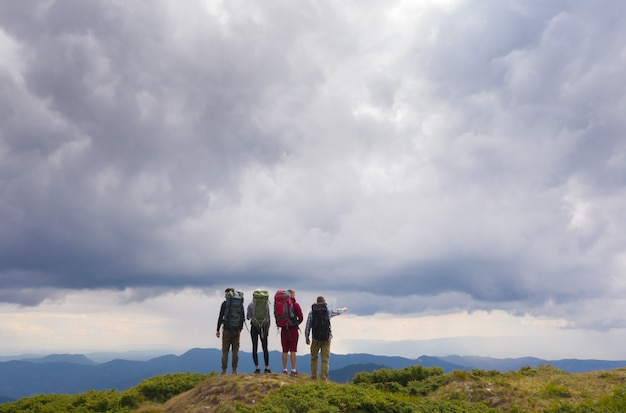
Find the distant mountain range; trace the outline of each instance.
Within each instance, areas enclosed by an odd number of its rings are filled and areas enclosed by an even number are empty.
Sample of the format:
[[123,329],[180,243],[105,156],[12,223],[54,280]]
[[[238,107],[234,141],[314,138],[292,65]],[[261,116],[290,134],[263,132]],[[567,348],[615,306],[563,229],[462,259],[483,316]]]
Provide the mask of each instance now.
[[[181,355],[166,355],[143,361],[117,359],[101,363],[94,362],[84,355],[64,354],[56,354],[43,357],[30,357],[0,362],[0,403],[38,394],[66,394],[81,393],[92,389],[99,390],[110,389],[123,390],[133,386],[146,379],[158,375],[179,372],[198,372],[204,374],[221,371],[221,349],[192,349]],[[396,369],[419,364],[425,367],[442,367],[445,372],[475,369],[505,371],[516,370],[525,366],[551,365],[562,370],[574,373],[587,371],[608,370],[626,366],[626,361],[586,360],[569,359],[559,360],[545,360],[531,357],[506,359],[466,356],[455,356],[437,357],[423,356],[413,359],[365,354],[354,354],[340,355],[332,354],[331,359],[330,379],[337,382],[348,382],[358,372],[370,372],[382,368]],[[252,372],[254,368],[251,353],[240,352],[239,373]],[[297,367],[301,373],[310,373],[310,356],[306,354],[298,355]],[[274,373],[281,373],[280,352],[274,350],[270,355],[270,366]]]

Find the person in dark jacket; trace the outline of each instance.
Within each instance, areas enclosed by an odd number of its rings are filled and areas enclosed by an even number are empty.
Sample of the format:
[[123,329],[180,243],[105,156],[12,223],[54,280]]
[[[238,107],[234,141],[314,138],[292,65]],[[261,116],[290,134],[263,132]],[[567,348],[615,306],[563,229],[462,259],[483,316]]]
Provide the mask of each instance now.
[[[237,311],[240,321],[237,326],[231,326],[230,322],[226,318],[229,311],[229,295],[235,295],[234,287],[225,289],[225,301],[222,303],[217,323],[216,338],[222,338],[222,358],[221,362],[222,368],[222,374],[227,374],[228,354],[232,348],[232,373],[237,375],[238,358],[238,354],[240,343],[240,334],[243,327],[244,314],[243,303],[243,297],[241,304],[237,307],[231,307],[232,310]],[[222,333],[220,335],[220,329],[223,325]]]

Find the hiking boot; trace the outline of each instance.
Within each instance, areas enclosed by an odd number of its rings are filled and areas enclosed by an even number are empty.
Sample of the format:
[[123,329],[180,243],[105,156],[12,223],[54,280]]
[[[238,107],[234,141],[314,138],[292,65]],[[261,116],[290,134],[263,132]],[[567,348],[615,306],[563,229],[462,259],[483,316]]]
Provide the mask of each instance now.
[[293,377],[297,377],[298,375],[297,371],[291,371],[290,375]]
[[260,369],[256,369],[254,372],[254,374],[260,374]]
[[283,370],[282,374],[284,375],[288,375],[288,371],[287,370]]
[[268,368],[267,367],[264,371],[264,373],[271,373],[271,370]]
[[227,374],[227,371],[226,370],[222,370],[221,374],[223,375]]
[[233,370],[232,373],[232,374],[236,375],[237,374],[237,370]]

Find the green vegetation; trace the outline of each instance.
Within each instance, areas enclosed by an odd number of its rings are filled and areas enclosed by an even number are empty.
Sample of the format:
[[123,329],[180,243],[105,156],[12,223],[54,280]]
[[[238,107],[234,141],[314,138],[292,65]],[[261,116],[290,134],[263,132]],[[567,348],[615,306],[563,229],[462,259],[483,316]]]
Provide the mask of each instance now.
[[180,373],[153,377],[126,391],[91,391],[75,395],[39,395],[0,405],[0,413],[97,412],[109,413],[226,412],[262,413],[285,412],[348,412],[352,413],[379,412],[474,413],[513,413],[532,412],[555,413],[611,413],[626,412],[626,369],[586,373],[570,374],[549,366],[525,367],[515,372],[502,373],[495,371],[454,371],[445,375],[442,369],[413,366],[401,369],[381,369],[371,373],[358,373],[350,384],[312,381],[305,374],[297,378],[287,377],[280,374],[262,375],[245,374],[231,375]]
[[328,383],[310,383],[310,384],[287,386],[268,395],[258,406],[252,407],[239,406],[237,411],[270,413],[295,412],[333,413],[346,412],[396,413],[424,412],[464,412],[485,413],[497,411],[480,404],[472,404],[458,400],[450,401],[435,401],[424,399],[411,398],[365,386]]
[[121,392],[113,390],[97,391],[92,390],[85,393],[73,395],[39,395],[22,399],[16,402],[0,405],[0,413],[21,413],[25,412],[40,413],[57,413],[61,412],[84,413],[100,412],[105,413],[125,413],[136,412],[139,406],[162,403],[177,395],[195,387],[201,381],[208,377],[202,374],[176,373],[171,375],[157,376],[142,382],[134,388]]
[[447,380],[444,374],[443,369],[435,367],[431,368],[425,368],[419,365],[409,367],[396,370],[388,369],[381,369],[377,370],[372,373],[359,373],[354,376],[353,381],[354,384],[365,386],[393,393],[404,393],[412,395],[420,395],[424,396],[432,392],[443,385]]
[[175,396],[193,388],[207,376],[198,373],[190,374],[177,373],[164,376],[157,376],[142,382],[135,388],[137,392],[146,399],[156,402],[163,403]]

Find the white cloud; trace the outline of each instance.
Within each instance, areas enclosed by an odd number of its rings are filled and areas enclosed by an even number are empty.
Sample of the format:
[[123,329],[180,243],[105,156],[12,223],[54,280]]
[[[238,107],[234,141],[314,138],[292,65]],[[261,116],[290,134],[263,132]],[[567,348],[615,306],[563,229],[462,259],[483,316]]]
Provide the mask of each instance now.
[[[46,302],[36,308],[20,308],[2,305],[1,327],[5,354],[36,353],[111,351],[149,351],[179,354],[191,348],[220,348],[220,340],[214,336],[220,304],[223,299],[221,291],[186,290],[146,298],[140,302],[127,300],[131,294],[143,294],[139,291],[94,291],[68,292],[64,299]],[[618,344],[626,333],[624,329],[612,330],[606,333],[572,328],[566,320],[526,315],[514,316],[502,311],[487,312],[483,311],[463,312],[427,316],[415,314],[400,316],[381,313],[369,316],[361,316],[350,311],[333,319],[333,353],[367,352],[374,354],[390,354],[413,358],[423,355],[439,356],[457,354],[503,357],[520,357],[530,355],[549,359],[574,358],[625,359],[626,354],[619,345],[596,345],[608,336]],[[308,311],[308,302],[313,302],[315,294],[304,292],[297,294],[305,315]],[[271,350],[280,350],[280,337],[273,327],[269,339]],[[241,350],[251,352],[251,341],[245,328],[241,340]],[[343,300],[328,295],[332,307],[342,307]],[[299,353],[305,353],[309,350],[302,339],[299,346]]]

